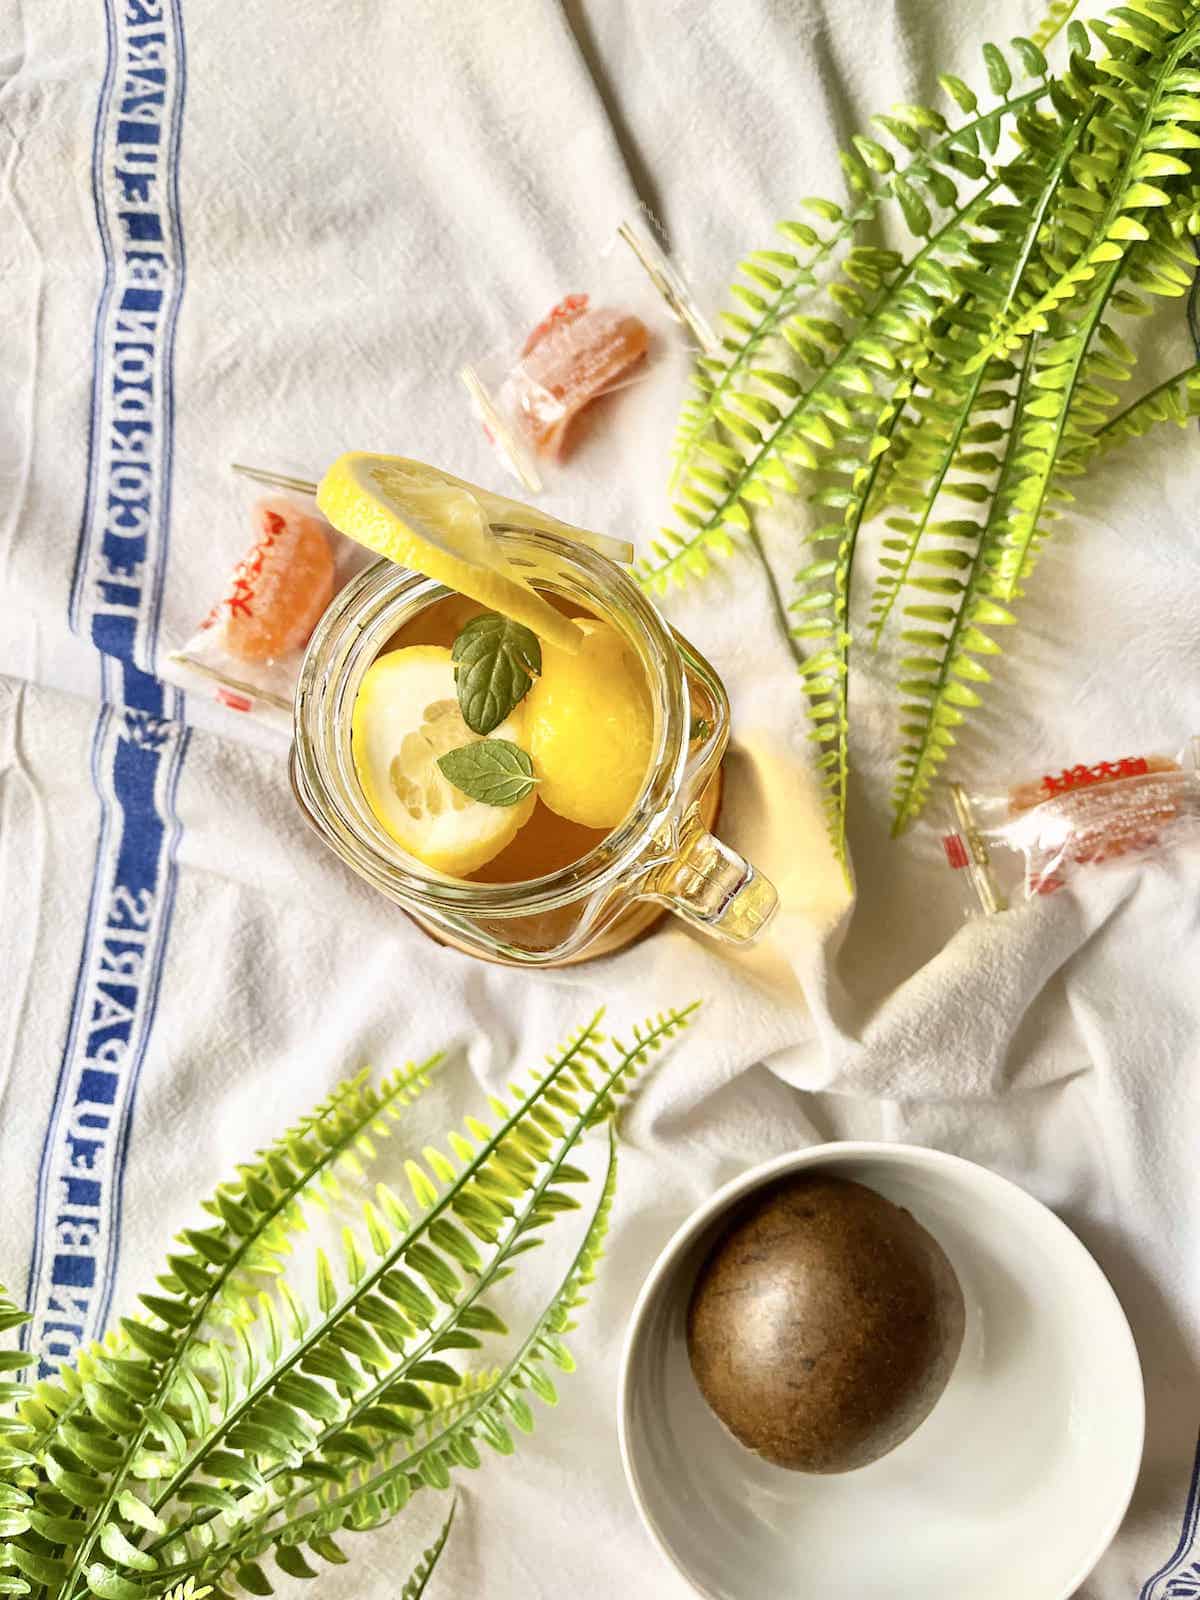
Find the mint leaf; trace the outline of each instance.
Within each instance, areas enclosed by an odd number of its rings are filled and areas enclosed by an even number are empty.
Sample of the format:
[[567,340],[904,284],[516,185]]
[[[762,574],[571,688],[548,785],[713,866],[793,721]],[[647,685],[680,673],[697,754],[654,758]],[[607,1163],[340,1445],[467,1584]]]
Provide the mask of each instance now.
[[452,650],[458,701],[465,722],[473,732],[488,735],[506,719],[532,686],[533,677],[541,672],[541,646],[533,631],[506,617],[490,611],[471,620],[457,636]]
[[483,739],[452,750],[438,758],[437,765],[448,780],[472,799],[493,806],[511,806],[525,798],[536,785],[530,756],[518,746],[507,740]]

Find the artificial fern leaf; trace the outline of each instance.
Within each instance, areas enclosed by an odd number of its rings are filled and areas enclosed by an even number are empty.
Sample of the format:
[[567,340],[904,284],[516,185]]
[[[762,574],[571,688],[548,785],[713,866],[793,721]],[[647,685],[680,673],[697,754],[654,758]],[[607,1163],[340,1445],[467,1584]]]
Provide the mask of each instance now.
[[[915,653],[904,659],[905,682],[901,729],[902,741],[893,793],[894,833],[900,833],[921,811],[940,769],[952,749],[966,710],[963,700],[978,696],[973,684],[985,681],[990,673],[977,659],[998,654],[1000,647],[984,629],[1013,623],[1014,616],[992,598],[1007,509],[1021,476],[1022,439],[1015,427],[1009,435],[986,523],[978,526],[966,567],[956,578],[957,601],[943,594],[906,607],[904,613],[910,624],[900,637]],[[1030,385],[1031,350],[1023,351],[1013,400],[1019,414]]]
[[450,1509],[435,1540],[427,1547],[405,1585],[400,1600],[420,1600],[427,1588],[446,1545],[452,1527],[457,1505],[457,1501],[452,1501]]
[[885,407],[878,420],[866,462],[853,471],[848,485],[836,488],[837,502],[830,499],[830,490],[817,492],[842,508],[842,522],[826,525],[811,537],[823,553],[795,576],[799,594],[789,608],[798,619],[792,624],[792,635],[811,649],[801,673],[813,728],[808,738],[817,746],[816,766],[819,773],[827,832],[833,850],[850,884],[845,834],[849,775],[848,682],[851,638],[849,612],[855,547],[876,477],[908,393],[902,391]]
[[757,423],[738,418],[741,453],[713,459],[692,474],[699,486],[689,490],[700,521],[685,535],[667,533],[671,543],[638,569],[639,580],[655,592],[706,568],[708,551],[729,552],[733,538],[749,529],[751,513],[760,505],[771,505],[779,489],[795,488],[794,466],[815,470],[842,445],[871,437],[871,428],[886,403],[881,398],[922,349],[926,331],[938,308],[956,293],[956,281],[946,264],[958,261],[969,246],[969,230],[1000,182],[995,177],[972,200],[942,223],[901,271],[860,305],[852,332],[802,313],[791,319],[794,330],[828,339],[827,362],[789,403],[772,407],[771,415]]
[[[507,1455],[514,1447],[509,1425],[526,1432],[533,1422],[524,1390],[554,1392],[544,1373],[546,1364],[569,1365],[562,1339],[584,1301],[601,1255],[615,1193],[617,1162],[615,1135],[610,1124],[608,1159],[601,1193],[571,1265],[542,1314],[504,1367],[484,1376],[463,1375],[455,1389],[430,1389],[431,1407],[418,1433],[416,1425],[397,1435],[398,1449],[393,1459],[377,1443],[359,1468],[305,1482],[306,1472],[280,1478],[280,1491],[257,1523],[236,1531],[215,1550],[193,1551],[174,1560],[171,1576],[190,1567],[190,1575],[215,1578],[233,1565],[244,1588],[244,1568],[273,1543],[288,1545],[303,1543],[316,1553],[341,1530],[361,1531],[389,1520],[422,1488],[446,1489],[455,1470],[479,1466],[478,1440]],[[621,1052],[597,1087],[597,1096],[611,1094],[629,1071],[677,1031],[681,1014],[668,1014]]]
[[[1048,92],[1044,84],[1013,97],[986,114],[977,114],[977,101],[960,97],[954,96],[971,115],[962,125],[950,129],[938,114],[919,107],[902,107],[875,122],[915,158],[901,169],[880,141],[857,136],[851,144],[859,159],[847,158],[856,177],[856,202],[848,212],[834,202],[806,202],[832,230],[823,235],[807,223],[780,224],[786,241],[807,253],[772,252],[774,271],[764,280],[758,251],[741,268],[770,293],[766,301],[752,291],[749,309],[757,310],[757,321],[735,313],[723,344],[723,355],[708,354],[698,361],[692,395],[685,403],[676,439],[674,481],[703,489],[703,479],[690,472],[711,445],[727,450],[720,436],[722,427],[750,445],[736,408],[737,398],[746,399],[745,378],[787,386],[797,381],[789,371],[780,372],[777,345],[784,339],[808,369],[818,372],[825,363],[821,330],[809,317],[794,315],[819,287],[818,270],[832,263],[844,246],[848,252],[823,291],[834,297],[836,310],[856,313],[858,288],[880,289],[901,264],[895,254],[853,242],[889,198],[897,200],[922,233],[929,211],[920,189],[928,188],[936,204],[954,206],[953,179],[965,169],[969,177],[982,177],[986,169],[976,154],[981,126],[998,115],[1012,115],[1037,103]],[[694,540],[675,558],[671,577],[682,579],[690,569],[687,554],[696,550]],[[738,298],[747,304],[743,285],[734,285]],[[835,341],[842,342],[838,323],[833,323]]]
[[[328,1098],[249,1164],[242,1165],[235,1183],[222,1185],[204,1207],[217,1222],[210,1228],[184,1230],[179,1241],[187,1245],[191,1256],[167,1258],[185,1264],[193,1287],[178,1286],[183,1299],[154,1295],[149,1306],[168,1326],[159,1329],[149,1322],[125,1319],[115,1349],[143,1355],[160,1368],[157,1385],[165,1395],[176,1385],[185,1333],[207,1315],[217,1320],[234,1315],[242,1300],[242,1271],[274,1272],[288,1247],[288,1236],[303,1229],[305,1208],[314,1202],[322,1182],[369,1127],[380,1135],[426,1085],[437,1058],[389,1076],[375,1089],[362,1074],[337,1086]],[[105,1426],[84,1390],[64,1395],[53,1385],[38,1385],[50,1413],[41,1419],[36,1439],[38,1449],[46,1449],[81,1412]],[[85,1351],[79,1360],[84,1371],[92,1355]],[[151,1396],[144,1391],[134,1402],[145,1405]],[[99,1396],[101,1410],[112,1397]],[[128,1449],[133,1458],[141,1440]]]
[[[701,577],[747,533],[762,558],[753,520],[760,508],[805,491],[804,476],[818,474],[810,499],[836,513],[812,535],[817,550],[799,575],[792,633],[809,651],[803,670],[831,835],[844,854],[852,563],[867,524],[884,520],[869,626],[876,639],[901,595],[915,595],[901,668],[903,742],[896,786],[897,825],[912,821],[989,676],[990,625],[1004,626],[1045,539],[1072,502],[1071,481],[1109,448],[1161,420],[1188,421],[1200,403],[1190,368],[1113,416],[1136,358],[1116,325],[1197,292],[1194,240],[1200,233],[1200,0],[1135,0],[1090,25],[1097,52],[1068,0],[1056,0],[1032,36],[982,48],[992,107],[964,80],[944,74],[939,82],[963,119],[957,130],[929,108],[898,107],[842,153],[851,204],[808,202],[810,221],[782,225],[788,249],[749,256],[723,350],[703,363],[681,427],[676,522],[654,542],[638,576],[653,591]],[[861,230],[866,215],[902,222],[918,242],[905,252],[874,255]],[[1044,47],[1065,30],[1069,60],[1051,73]],[[1016,67],[1039,82],[1019,95],[1012,90]]]
[[1052,0],[1043,21],[1036,27],[1032,35],[1032,42],[1043,50],[1069,22],[1078,4],[1078,0]]
[[[33,1523],[38,1513],[31,1490],[38,1457],[33,1448],[33,1430],[18,1410],[32,1391],[15,1377],[32,1364],[32,1358],[20,1350],[0,1350],[0,1461],[0,1551],[6,1548],[13,1559],[7,1562],[0,1554],[0,1568],[16,1565],[17,1573],[0,1571],[0,1581],[8,1585],[0,1593],[22,1594],[31,1592],[30,1578],[37,1578],[22,1565],[17,1552],[36,1559],[35,1542],[44,1539]],[[10,1332],[28,1324],[31,1319],[9,1297],[4,1285],[0,1285],[0,1332]]]
[[1088,458],[1103,455],[1130,439],[1140,438],[1158,423],[1171,422],[1183,428],[1200,414],[1200,362],[1190,366],[1162,381],[1097,429],[1067,461],[1080,471]]
[[[586,1174],[568,1158],[597,1118],[610,1116],[639,1069],[690,1019],[691,1010],[664,1013],[625,1044],[604,1041],[597,1015],[524,1084],[515,1084],[490,1128],[471,1118],[452,1144],[456,1161],[427,1146],[422,1169],[438,1175],[422,1210],[397,1209],[368,1261],[350,1230],[339,1255],[318,1249],[317,1312],[296,1313],[297,1298],[282,1275],[246,1289],[240,1312],[180,1334],[184,1353],[162,1402],[147,1406],[134,1434],[141,1452],[129,1463],[124,1436],[102,1436],[115,1453],[99,1482],[61,1445],[47,1461],[48,1480],[70,1514],[74,1542],[62,1553],[65,1597],[82,1582],[114,1596],[152,1576],[156,1592],[192,1577],[260,1592],[271,1581],[262,1560],[273,1548],[282,1571],[301,1578],[312,1564],[298,1544],[322,1559],[337,1560],[335,1534],[385,1521],[421,1486],[443,1487],[454,1470],[479,1464],[478,1438],[502,1448],[508,1423],[520,1430],[531,1423],[526,1391],[551,1404],[556,1396],[546,1365],[570,1369],[560,1308],[524,1342],[517,1363],[488,1376],[472,1375],[446,1359],[506,1330],[489,1297],[546,1228],[578,1206],[569,1192]],[[104,1375],[138,1383],[124,1357],[90,1354],[86,1389]],[[612,1189],[607,1185],[600,1207],[606,1220]],[[68,1568],[86,1560],[77,1582]],[[88,1439],[102,1438],[91,1416]],[[240,1239],[252,1249],[254,1228]],[[458,1426],[469,1415],[479,1428]]]
[[[1180,99],[1171,92],[1177,66],[1200,46],[1200,13],[1194,3],[1184,3],[1170,12],[1171,21],[1142,16],[1135,24],[1118,11],[1109,35],[1153,56],[1150,65],[1135,64],[1124,52],[1107,55],[1099,63],[1101,72],[1121,82],[1120,102],[1093,105],[1087,156],[1072,156],[1073,171],[1105,201],[1072,262],[1056,274],[1038,296],[1014,318],[1008,319],[985,341],[974,360],[981,362],[998,354],[1010,353],[1023,338],[1045,329],[1047,317],[1083,291],[1104,265],[1123,259],[1130,245],[1149,236],[1143,212],[1171,202],[1167,191],[1136,176],[1163,128],[1182,119]],[[1131,119],[1136,123],[1133,139],[1122,138],[1122,130]],[[1182,117],[1191,116],[1186,97],[1182,103]],[[1194,117],[1200,121],[1200,101]]]
[[[1006,512],[996,576],[998,597],[1006,603],[1018,597],[1021,583],[1031,574],[1034,557],[1058,511],[1050,504],[1061,478],[1058,468],[1060,450],[1075,448],[1087,439],[1087,428],[1080,415],[1080,406],[1085,400],[1100,401],[1101,390],[1088,384],[1088,352],[1119,279],[1121,264],[1118,260],[1101,271],[1087,297],[1066,322],[1055,324],[1050,336],[1037,341],[1030,357],[1030,390],[1016,424],[1025,449],[1021,464],[1023,471]],[[1085,418],[1089,423],[1104,413],[1093,409]]]
[[[944,308],[932,328],[930,355],[920,374],[920,388],[902,432],[903,447],[881,491],[875,490],[867,514],[892,508],[887,527],[902,537],[887,540],[871,608],[870,627],[876,644],[898,595],[909,578],[928,530],[955,533],[956,519],[933,521],[942,493],[973,502],[987,497],[985,482],[993,469],[992,459],[967,448],[982,443],[990,428],[988,416],[1009,403],[1001,386],[1011,374],[1010,365],[994,362],[972,366],[975,331],[983,320],[1011,301],[1026,271],[1032,242],[1042,222],[1038,212],[1029,221],[1019,209],[991,206],[978,210],[979,228],[968,242],[959,275],[965,293]],[[1010,167],[1006,180],[1010,187],[1017,181]]]
[[[337,1087],[327,1099],[240,1172],[235,1182],[221,1185],[206,1207],[214,1221],[199,1246],[181,1234],[188,1251],[169,1255],[171,1294],[142,1296],[143,1306],[158,1323],[126,1319],[121,1337],[79,1353],[79,1391],[47,1417],[37,1441],[40,1450],[56,1450],[46,1489],[34,1495],[40,1505],[50,1488],[87,1513],[64,1563],[63,1590],[70,1597],[79,1583],[106,1584],[111,1594],[129,1580],[117,1569],[140,1570],[143,1558],[129,1538],[140,1525],[128,1514],[136,1484],[180,1465],[188,1453],[188,1437],[175,1413],[182,1406],[194,1431],[202,1431],[208,1420],[208,1399],[190,1367],[203,1323],[245,1314],[246,1292],[241,1275],[277,1269],[290,1234],[303,1226],[303,1209],[324,1178],[343,1160],[368,1127],[382,1133],[427,1084],[434,1061],[392,1075],[375,1088],[363,1073]],[[97,1463],[106,1463],[107,1485],[94,1475]],[[108,1567],[92,1558],[97,1548],[114,1564]]]

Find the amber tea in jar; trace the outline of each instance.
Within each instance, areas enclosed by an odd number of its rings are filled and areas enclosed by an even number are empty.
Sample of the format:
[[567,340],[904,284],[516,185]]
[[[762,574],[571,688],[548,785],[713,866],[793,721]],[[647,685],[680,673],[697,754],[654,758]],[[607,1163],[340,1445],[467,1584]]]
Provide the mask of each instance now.
[[[669,910],[720,939],[742,944],[758,936],[775,910],[776,893],[758,871],[708,833],[718,799],[720,763],[729,737],[729,700],[711,666],[667,626],[627,572],[595,551],[539,529],[505,526],[492,529],[513,569],[585,635],[578,653],[543,641],[541,670],[524,699],[488,738],[527,755],[529,776],[511,775],[520,797],[505,807],[458,800],[431,772],[463,730],[452,722],[454,679],[449,663],[456,639],[486,609],[430,579],[382,561],[339,593],[311,640],[298,688],[292,766],[295,792],[311,822],[348,864],[440,940],[490,960],[525,966],[559,965],[626,944]],[[368,759],[376,728],[405,696],[406,711],[389,736],[379,732],[377,759]],[[378,690],[382,701],[369,731],[365,706]],[[432,822],[418,840],[411,829]]]

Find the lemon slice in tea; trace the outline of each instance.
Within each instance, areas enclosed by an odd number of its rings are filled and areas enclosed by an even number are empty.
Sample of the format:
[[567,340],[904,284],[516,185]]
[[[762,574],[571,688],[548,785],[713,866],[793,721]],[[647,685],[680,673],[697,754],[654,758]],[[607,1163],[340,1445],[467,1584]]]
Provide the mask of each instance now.
[[570,652],[582,643],[581,631],[515,572],[489,527],[489,515],[479,496],[487,493],[406,458],[351,452],[340,457],[326,473],[317,490],[317,504],[332,525],[347,536],[401,566],[413,569],[528,627],[542,639]]
[[[451,876],[466,877],[503,851],[528,819],[536,802],[533,794],[513,805],[491,805],[471,798],[443,775],[437,758],[480,739],[466,726],[457,702],[451,650],[437,646],[411,646],[382,654],[368,668],[355,699],[351,732],[352,759],[364,796],[379,822],[396,842],[426,865]],[[525,733],[525,708],[519,704],[491,736],[522,745]]]
[[543,803],[562,817],[592,829],[614,829],[630,811],[640,791],[653,753],[654,718],[643,668],[632,648],[612,624],[586,617],[578,623],[584,639],[578,651],[568,654],[547,643],[542,652],[542,672],[522,703],[531,754]]

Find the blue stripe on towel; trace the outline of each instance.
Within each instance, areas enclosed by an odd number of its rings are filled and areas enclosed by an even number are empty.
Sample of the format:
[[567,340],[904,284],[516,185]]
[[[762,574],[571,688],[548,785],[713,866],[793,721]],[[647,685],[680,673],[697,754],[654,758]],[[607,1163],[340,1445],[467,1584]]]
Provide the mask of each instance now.
[[174,419],[173,367],[176,324],[185,276],[178,193],[178,158],[186,75],[180,0],[104,0],[108,54],[94,133],[93,186],[105,271],[96,317],[87,485],[70,602],[71,625],[89,634],[102,657],[102,701],[93,736],[91,770],[101,819],[85,932],[69,1024],[39,1171],[35,1236],[29,1274],[30,1342],[45,1375],[102,1331],[110,1309],[119,1246],[123,1183],[138,1081],[154,1019],[173,908],[179,826],[174,803],[187,744],[180,695],[151,676],[167,555]]
[[1198,1445],[1180,1538],[1175,1551],[1167,1564],[1151,1577],[1140,1591],[1139,1600],[1197,1600],[1200,1595],[1200,1447]]

